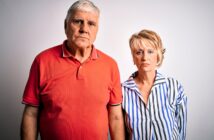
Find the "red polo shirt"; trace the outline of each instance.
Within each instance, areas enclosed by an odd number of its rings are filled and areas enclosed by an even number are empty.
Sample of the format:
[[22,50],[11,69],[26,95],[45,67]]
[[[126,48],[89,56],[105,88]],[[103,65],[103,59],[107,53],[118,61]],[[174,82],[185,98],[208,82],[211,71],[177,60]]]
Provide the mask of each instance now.
[[92,140],[107,140],[108,126],[108,116],[107,105],[121,104],[122,100],[122,97],[118,67],[114,60],[97,49],[93,48],[92,53],[89,59],[82,63],[81,63],[70,55],[65,46],[66,42],[62,44],[44,51],[37,56],[34,61],[31,68],[29,78],[23,96],[23,103],[40,107],[39,124],[39,129],[42,140],[85,140],[83,139]]

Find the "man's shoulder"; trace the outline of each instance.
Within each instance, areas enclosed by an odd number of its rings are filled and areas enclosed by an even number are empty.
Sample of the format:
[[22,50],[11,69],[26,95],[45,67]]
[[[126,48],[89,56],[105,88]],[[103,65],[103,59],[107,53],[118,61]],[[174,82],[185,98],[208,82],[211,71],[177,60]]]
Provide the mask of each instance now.
[[62,54],[62,44],[60,45],[54,46],[45,50],[41,51],[36,57],[36,59],[49,59],[57,57],[60,57]]
[[116,65],[116,62],[114,58],[113,58],[109,55],[100,50],[96,49],[98,55],[98,59],[99,58],[104,61],[111,63],[115,63]]

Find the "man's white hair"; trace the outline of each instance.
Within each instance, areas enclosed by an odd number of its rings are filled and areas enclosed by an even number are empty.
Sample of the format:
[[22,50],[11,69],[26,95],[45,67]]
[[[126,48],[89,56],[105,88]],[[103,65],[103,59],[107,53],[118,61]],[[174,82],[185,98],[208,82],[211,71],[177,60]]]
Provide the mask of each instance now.
[[68,10],[66,17],[66,19],[65,19],[68,24],[68,22],[69,20],[72,15],[76,10],[80,10],[90,12],[94,12],[98,14],[99,16],[100,12],[99,8],[95,5],[94,4],[94,3],[88,0],[79,0],[77,1],[71,5],[71,6]]

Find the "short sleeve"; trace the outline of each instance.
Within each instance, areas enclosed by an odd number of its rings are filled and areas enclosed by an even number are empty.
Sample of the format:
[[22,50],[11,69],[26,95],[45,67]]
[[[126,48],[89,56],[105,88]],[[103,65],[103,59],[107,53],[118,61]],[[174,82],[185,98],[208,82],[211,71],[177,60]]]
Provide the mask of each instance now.
[[34,106],[39,106],[39,65],[37,61],[37,59],[35,59],[32,64],[29,75],[27,83],[25,87],[24,94],[23,93],[22,103],[25,104],[31,105]]
[[121,87],[120,76],[118,67],[116,63],[114,63],[114,65],[112,66],[114,66],[112,71],[113,71],[111,75],[112,82],[110,92],[110,98],[109,105],[118,105],[122,103],[122,91]]

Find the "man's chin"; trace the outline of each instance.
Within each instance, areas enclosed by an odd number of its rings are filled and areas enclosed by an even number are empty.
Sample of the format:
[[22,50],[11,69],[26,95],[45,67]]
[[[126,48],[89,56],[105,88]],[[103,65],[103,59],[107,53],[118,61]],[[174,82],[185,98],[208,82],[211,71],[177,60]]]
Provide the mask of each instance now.
[[92,46],[90,42],[87,40],[88,41],[84,40],[80,40],[76,42],[76,46],[78,47],[85,48]]
[[87,43],[79,43],[75,45],[79,48],[88,48],[92,46],[91,44]]

